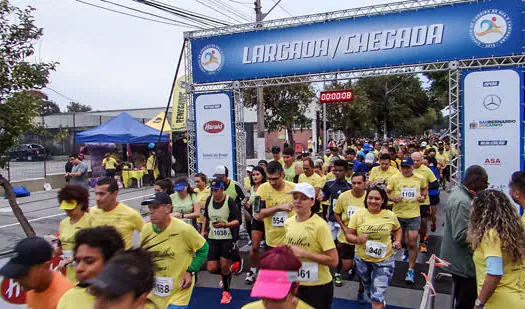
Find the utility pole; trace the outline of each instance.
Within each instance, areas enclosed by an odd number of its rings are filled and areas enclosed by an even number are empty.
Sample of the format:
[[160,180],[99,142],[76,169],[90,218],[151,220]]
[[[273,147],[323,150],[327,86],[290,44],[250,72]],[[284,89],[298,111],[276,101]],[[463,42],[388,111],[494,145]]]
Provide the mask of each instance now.
[[[265,139],[264,108],[263,88],[258,86],[257,91],[257,137],[255,141],[255,146],[258,160],[264,160],[265,158],[266,145],[265,144]],[[262,21],[264,17],[262,11],[261,0],[255,0],[255,4],[256,20],[257,25]]]

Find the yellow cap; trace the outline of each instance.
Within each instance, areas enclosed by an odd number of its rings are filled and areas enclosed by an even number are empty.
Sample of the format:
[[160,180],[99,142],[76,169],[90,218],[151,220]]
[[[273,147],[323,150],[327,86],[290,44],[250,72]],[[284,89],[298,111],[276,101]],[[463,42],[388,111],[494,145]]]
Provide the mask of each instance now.
[[60,209],[65,210],[72,210],[76,208],[77,206],[77,201],[71,200],[73,201],[67,201],[65,200],[60,203]]

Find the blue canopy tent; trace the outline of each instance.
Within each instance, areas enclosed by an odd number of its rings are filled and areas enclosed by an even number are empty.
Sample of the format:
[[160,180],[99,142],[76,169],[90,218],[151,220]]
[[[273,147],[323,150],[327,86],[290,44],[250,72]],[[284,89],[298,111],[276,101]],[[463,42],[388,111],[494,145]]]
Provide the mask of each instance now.
[[124,112],[114,118],[95,128],[76,134],[76,143],[104,143],[127,144],[143,144],[161,142],[169,142],[169,133],[163,132],[159,142],[160,131],[152,128],[140,122],[128,114]]

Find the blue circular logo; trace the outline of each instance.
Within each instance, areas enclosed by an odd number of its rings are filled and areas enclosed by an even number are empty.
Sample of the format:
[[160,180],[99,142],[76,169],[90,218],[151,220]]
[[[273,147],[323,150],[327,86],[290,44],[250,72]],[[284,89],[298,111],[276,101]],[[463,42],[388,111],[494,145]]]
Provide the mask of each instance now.
[[512,30],[512,21],[508,15],[504,11],[496,9],[488,9],[490,10],[485,10],[477,14],[472,21],[470,25],[470,35],[473,41],[479,46],[483,48],[494,48],[504,43],[508,38]]
[[202,71],[209,74],[213,74],[221,70],[224,62],[224,56],[222,50],[218,46],[214,45],[206,45],[201,51],[199,55],[199,66]]

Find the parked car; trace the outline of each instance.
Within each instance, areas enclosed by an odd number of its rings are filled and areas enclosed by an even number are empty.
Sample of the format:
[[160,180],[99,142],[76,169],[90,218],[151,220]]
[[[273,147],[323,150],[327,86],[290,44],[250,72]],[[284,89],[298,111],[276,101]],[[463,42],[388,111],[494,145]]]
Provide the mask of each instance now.
[[37,144],[21,144],[20,147],[10,152],[10,156],[12,160],[26,161],[30,161],[45,160],[47,156],[47,152],[45,148],[41,145]]

